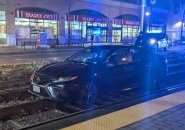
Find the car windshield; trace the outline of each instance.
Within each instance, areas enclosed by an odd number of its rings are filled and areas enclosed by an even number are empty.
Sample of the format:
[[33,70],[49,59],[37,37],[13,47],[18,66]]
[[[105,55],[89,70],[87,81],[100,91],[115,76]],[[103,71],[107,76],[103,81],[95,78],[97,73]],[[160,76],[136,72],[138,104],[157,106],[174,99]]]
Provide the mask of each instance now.
[[97,49],[89,48],[84,50],[83,50],[75,54],[67,59],[67,60],[72,61],[87,63],[92,63],[92,62],[94,63],[100,61],[101,61],[107,57],[110,52],[110,50],[105,50]]

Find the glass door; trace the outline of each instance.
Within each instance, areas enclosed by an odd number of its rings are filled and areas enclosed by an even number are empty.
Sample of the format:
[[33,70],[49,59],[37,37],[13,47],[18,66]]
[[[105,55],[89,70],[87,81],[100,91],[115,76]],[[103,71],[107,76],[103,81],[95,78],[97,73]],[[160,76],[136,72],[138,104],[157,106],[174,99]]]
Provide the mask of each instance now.
[[112,32],[112,42],[119,43],[121,42],[121,31],[123,30],[118,30],[114,29]]
[[107,29],[101,28],[88,28],[87,31],[87,42],[91,42],[91,37],[93,34],[94,38],[93,42],[98,43],[102,43],[100,42],[105,43],[107,40]]
[[44,32],[44,24],[43,20],[40,20],[30,19],[30,35],[31,39],[37,39],[39,34],[41,33],[39,32]]

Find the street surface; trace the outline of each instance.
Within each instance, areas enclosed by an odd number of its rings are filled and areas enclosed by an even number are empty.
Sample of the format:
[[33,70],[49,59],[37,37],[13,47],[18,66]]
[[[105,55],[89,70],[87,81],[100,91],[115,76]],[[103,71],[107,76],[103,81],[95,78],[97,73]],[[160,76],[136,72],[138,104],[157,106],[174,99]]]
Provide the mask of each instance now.
[[[7,49],[0,48],[0,63],[1,65],[8,64],[14,64],[29,63],[36,62],[53,61],[61,61],[65,59],[73,54],[78,51],[82,49],[83,48],[70,49],[66,49],[54,50],[50,49],[46,50],[38,50],[34,49],[24,50],[20,49],[15,50],[14,48],[5,48]],[[179,53],[185,53],[185,46],[172,46],[174,47],[169,47],[168,51],[171,51]],[[11,54],[12,50],[14,52]]]
[[36,53],[30,54],[22,54],[6,55],[0,55],[0,64],[11,64],[26,63],[35,62],[50,61],[60,61],[65,59],[76,52],[77,51],[68,51],[70,52],[65,52],[49,53],[38,53],[34,54]]

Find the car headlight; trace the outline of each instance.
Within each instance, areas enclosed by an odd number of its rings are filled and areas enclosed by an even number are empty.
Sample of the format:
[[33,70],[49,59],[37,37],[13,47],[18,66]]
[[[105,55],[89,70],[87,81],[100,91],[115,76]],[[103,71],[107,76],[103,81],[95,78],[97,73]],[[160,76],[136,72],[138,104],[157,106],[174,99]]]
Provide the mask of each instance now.
[[35,75],[36,69],[32,74],[30,78],[31,81],[33,81]]
[[152,45],[156,43],[156,39],[150,39],[150,44],[152,44]]
[[70,81],[74,80],[78,78],[78,76],[75,76],[71,77],[62,77],[58,79],[53,81],[53,83],[57,83]]

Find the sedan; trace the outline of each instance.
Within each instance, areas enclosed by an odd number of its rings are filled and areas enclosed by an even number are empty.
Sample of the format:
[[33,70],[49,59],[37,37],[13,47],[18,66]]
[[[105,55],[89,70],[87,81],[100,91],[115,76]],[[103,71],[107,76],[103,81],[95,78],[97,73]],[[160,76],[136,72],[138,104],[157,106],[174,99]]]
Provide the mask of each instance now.
[[140,47],[124,46],[115,46],[111,45],[109,46],[99,46],[89,47],[82,50],[76,53],[62,62],[57,62],[49,64],[44,66],[39,69],[35,70],[31,77],[31,84],[30,93],[39,96],[53,100],[61,100],[70,99],[70,101],[78,101],[84,104],[89,104],[96,100],[98,95],[117,92],[122,91],[131,87],[135,87],[132,85],[138,83],[137,87],[146,87],[150,88],[155,86],[155,88],[166,75],[166,66],[164,58],[162,56],[144,49]]

